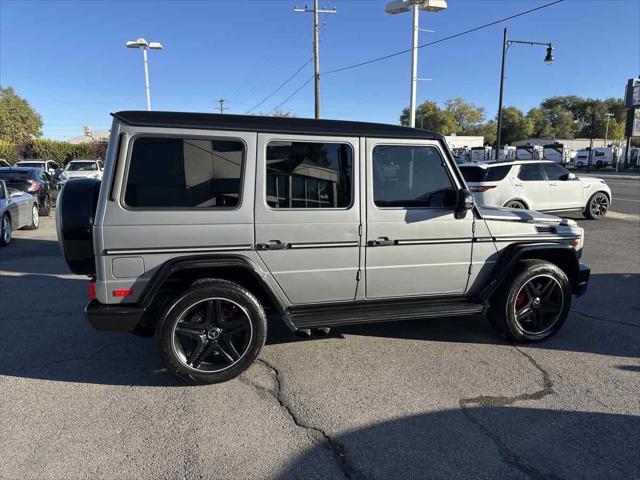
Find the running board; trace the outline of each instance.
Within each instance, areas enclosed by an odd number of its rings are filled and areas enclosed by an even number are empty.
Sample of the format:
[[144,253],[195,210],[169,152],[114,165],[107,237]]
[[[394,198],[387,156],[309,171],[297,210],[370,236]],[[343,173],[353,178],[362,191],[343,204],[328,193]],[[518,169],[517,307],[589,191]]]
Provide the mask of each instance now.
[[284,315],[285,319],[297,329],[380,322],[387,322],[425,318],[474,315],[483,314],[485,310],[485,304],[474,302],[466,297],[455,297],[446,299],[425,299],[370,301],[291,307],[288,312]]

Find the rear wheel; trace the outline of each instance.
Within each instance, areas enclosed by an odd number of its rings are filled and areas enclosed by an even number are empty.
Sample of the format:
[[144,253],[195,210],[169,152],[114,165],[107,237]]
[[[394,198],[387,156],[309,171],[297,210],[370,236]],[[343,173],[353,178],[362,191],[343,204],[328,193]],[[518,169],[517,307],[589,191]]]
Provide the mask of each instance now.
[[12,226],[11,219],[9,215],[5,214],[2,218],[0,225],[0,246],[7,246],[11,242],[12,234]]
[[525,260],[520,263],[517,270],[507,279],[498,292],[492,299],[488,314],[491,324],[509,339],[521,342],[536,342],[545,340],[555,334],[565,322],[571,305],[571,286],[565,273],[557,266],[549,262],[538,260]]
[[40,207],[40,211],[39,212],[41,216],[50,216],[51,204],[50,196],[47,194],[44,198]]
[[167,368],[180,377],[196,383],[218,383],[234,378],[247,368],[256,358],[265,341],[267,325],[265,312],[257,299],[245,288],[225,280],[203,280],[196,283],[176,300],[165,312],[156,333],[159,343],[161,356]]
[[504,205],[504,207],[510,208],[521,209],[526,209],[526,207],[524,203],[518,200],[511,200]]
[[608,210],[609,206],[609,198],[605,193],[601,192],[597,192],[590,198],[584,211],[583,210],[583,214],[586,218],[591,219],[597,219],[605,216]]
[[34,230],[38,229],[39,225],[39,211],[38,206],[34,204],[32,207],[32,220],[29,226],[26,227],[27,230]]

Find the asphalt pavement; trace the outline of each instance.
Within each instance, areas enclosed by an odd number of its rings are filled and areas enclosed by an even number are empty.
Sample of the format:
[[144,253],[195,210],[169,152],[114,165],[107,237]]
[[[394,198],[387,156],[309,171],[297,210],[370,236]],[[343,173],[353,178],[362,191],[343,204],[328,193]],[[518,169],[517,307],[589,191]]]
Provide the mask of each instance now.
[[640,215],[640,176],[625,176],[625,178],[617,178],[612,175],[600,175],[596,172],[586,175],[579,173],[577,175],[586,176],[602,177],[612,190],[612,194],[613,200],[611,208],[612,211],[627,214]]
[[[52,218],[44,218],[40,230],[16,232],[13,243],[0,254],[0,479],[138,478],[143,479],[329,479],[480,478],[639,479],[640,471],[640,222],[613,218],[591,221],[575,217],[587,232],[584,260],[594,268],[588,294],[574,302],[568,322],[552,340],[536,345],[509,345],[482,319],[445,318],[334,329],[329,337],[301,341],[276,322],[271,324],[268,341],[256,363],[238,379],[219,385],[188,387],[164,370],[153,341],[125,334],[94,332],[82,317],[87,298],[86,279],[69,273],[60,255]],[[622,198],[626,187],[615,185]]]

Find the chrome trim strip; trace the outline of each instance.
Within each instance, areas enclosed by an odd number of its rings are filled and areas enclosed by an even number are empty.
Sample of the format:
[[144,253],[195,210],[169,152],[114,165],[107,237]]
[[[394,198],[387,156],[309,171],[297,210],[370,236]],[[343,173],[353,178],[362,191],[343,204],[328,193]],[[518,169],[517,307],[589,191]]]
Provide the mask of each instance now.
[[472,243],[472,237],[460,237],[458,238],[453,238],[431,239],[414,239],[400,240],[396,240],[395,245],[408,245],[431,244],[444,244],[467,243]]
[[498,242],[517,241],[558,241],[579,239],[581,237],[578,235],[570,235],[542,236],[538,235],[524,236],[508,236],[498,236],[494,237],[494,241]]
[[105,250],[105,255],[122,255],[145,254],[179,253],[209,253],[244,250],[252,250],[252,245],[248,244],[244,245],[234,245],[210,247],[178,247],[156,248],[130,249],[117,249]]
[[303,243],[287,243],[287,249],[299,249],[322,248],[333,248],[352,247],[356,247],[359,245],[358,241],[346,241],[342,242],[325,242]]

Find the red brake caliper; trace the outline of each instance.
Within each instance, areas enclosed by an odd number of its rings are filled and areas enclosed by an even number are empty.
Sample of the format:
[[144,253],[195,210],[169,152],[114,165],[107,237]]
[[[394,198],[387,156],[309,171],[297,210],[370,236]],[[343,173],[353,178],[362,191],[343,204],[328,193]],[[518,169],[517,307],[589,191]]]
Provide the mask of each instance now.
[[520,291],[516,299],[515,306],[518,311],[521,307],[522,308],[525,304],[526,306],[527,298],[525,291],[523,290],[524,291]]

